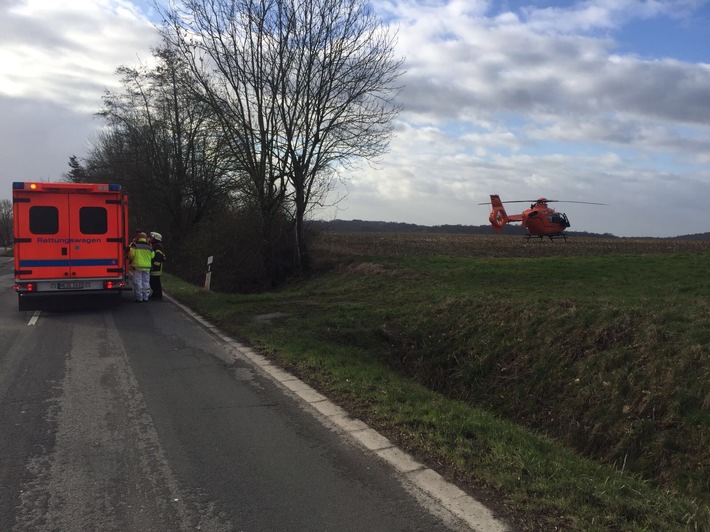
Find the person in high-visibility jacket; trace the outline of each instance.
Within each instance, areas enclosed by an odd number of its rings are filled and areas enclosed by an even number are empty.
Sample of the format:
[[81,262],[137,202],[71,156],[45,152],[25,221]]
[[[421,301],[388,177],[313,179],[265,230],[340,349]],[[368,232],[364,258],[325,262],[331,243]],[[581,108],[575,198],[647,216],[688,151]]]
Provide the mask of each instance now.
[[129,248],[128,257],[133,272],[134,294],[134,298],[135,302],[139,302],[148,301],[150,293],[150,272],[153,258],[155,254],[147,240],[147,235],[141,231],[134,245]]
[[166,259],[162,244],[162,234],[155,232],[151,232],[150,235],[151,236],[152,248],[155,254],[152,260],[152,264],[150,274],[150,286],[152,293],[149,299],[156,300],[162,300],[163,296],[161,278],[164,263]]

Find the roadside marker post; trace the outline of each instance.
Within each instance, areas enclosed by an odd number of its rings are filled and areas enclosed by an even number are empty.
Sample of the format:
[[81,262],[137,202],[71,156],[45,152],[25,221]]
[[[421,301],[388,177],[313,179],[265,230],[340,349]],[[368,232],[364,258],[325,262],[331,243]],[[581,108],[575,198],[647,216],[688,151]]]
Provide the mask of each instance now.
[[212,265],[213,261],[213,256],[209,256],[207,260],[207,269],[204,287],[204,289],[208,291],[210,290],[211,276],[212,271],[211,270]]

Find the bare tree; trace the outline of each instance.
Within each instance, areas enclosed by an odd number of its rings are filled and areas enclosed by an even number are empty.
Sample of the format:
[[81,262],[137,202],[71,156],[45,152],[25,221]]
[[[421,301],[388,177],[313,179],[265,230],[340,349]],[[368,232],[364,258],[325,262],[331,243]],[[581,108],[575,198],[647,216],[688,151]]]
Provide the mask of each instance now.
[[12,244],[13,240],[13,205],[11,200],[7,199],[2,199],[0,202],[0,245],[6,248]]
[[392,130],[391,124],[400,109],[394,102],[403,61],[393,58],[394,37],[374,14],[366,0],[177,0],[165,14],[164,39],[179,52],[191,71],[201,96],[213,109],[229,145],[236,170],[248,176],[247,187],[262,213],[266,238],[270,220],[286,211],[293,218],[297,245],[302,267],[308,266],[308,252],[303,221],[309,209],[328,189],[333,172],[359,158],[374,159],[386,150]]
[[104,95],[104,107],[100,113],[110,127],[100,135],[94,145],[86,167],[76,167],[76,161],[70,159],[70,178],[81,179],[97,174],[124,184],[132,195],[133,212],[143,213],[145,219],[136,221],[143,225],[148,224],[172,235],[175,242],[209,213],[224,205],[232,187],[229,183],[232,175],[210,107],[192,97],[192,91],[187,88],[190,82],[177,56],[167,48],[154,50],[155,67],[121,67],[117,70],[123,85],[123,91]]

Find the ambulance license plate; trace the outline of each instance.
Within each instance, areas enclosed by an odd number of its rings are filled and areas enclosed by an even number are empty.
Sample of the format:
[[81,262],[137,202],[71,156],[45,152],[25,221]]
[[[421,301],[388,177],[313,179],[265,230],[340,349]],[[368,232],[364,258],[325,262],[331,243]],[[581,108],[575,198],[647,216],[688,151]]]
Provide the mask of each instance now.
[[84,289],[90,285],[86,282],[77,281],[73,282],[57,282],[57,289],[65,289],[69,290]]

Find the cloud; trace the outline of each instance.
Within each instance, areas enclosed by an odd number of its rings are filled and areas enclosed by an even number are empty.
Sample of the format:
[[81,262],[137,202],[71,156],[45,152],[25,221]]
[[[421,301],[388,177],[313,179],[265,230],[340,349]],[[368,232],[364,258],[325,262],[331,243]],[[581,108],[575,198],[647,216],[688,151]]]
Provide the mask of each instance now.
[[[406,57],[405,104],[407,110],[419,114],[427,111],[433,122],[445,117],[460,119],[460,111],[472,110],[472,119],[500,112],[523,112],[534,117],[538,113],[578,114],[617,113],[653,116],[676,123],[707,124],[710,113],[708,87],[710,83],[710,65],[685,63],[675,60],[647,60],[613,54],[614,42],[608,38],[540,33],[536,29],[518,21],[512,23],[479,16],[468,16],[442,9],[417,16],[410,11],[404,20],[411,20],[410,25],[400,28],[400,49]],[[440,27],[448,27],[446,37],[441,37]],[[446,16],[455,16],[449,25]],[[565,19],[558,10],[558,21]]]
[[92,116],[101,108],[101,98],[105,91],[120,86],[114,70],[122,64],[134,65],[150,57],[150,49],[158,43],[157,33],[150,22],[132,2],[125,0],[5,0],[0,3],[0,113],[4,124],[0,134],[0,158],[4,161],[0,173],[0,185],[7,191],[9,179],[59,179],[68,168],[66,164],[70,155],[85,155],[88,142],[101,123]]
[[[654,2],[599,0],[575,3],[568,7],[524,7],[516,11],[501,9],[495,2],[392,2],[382,5],[388,20],[397,20],[400,53],[406,58],[401,98],[404,108],[388,154],[377,169],[366,167],[350,176],[350,198],[367,198],[349,211],[357,216],[361,205],[401,204],[382,213],[408,212],[409,217],[397,220],[418,223],[485,223],[486,212],[474,214],[473,206],[495,192],[508,197],[564,196],[568,199],[614,203],[602,219],[597,215],[580,215],[590,226],[579,229],[626,235],[668,235],[709,230],[702,203],[686,201],[694,190],[709,189],[710,114],[710,65],[620,52],[616,38],[631,21],[660,19],[684,21],[703,3],[690,1]],[[649,221],[646,213],[667,204],[683,205],[683,220]],[[688,220],[698,227],[688,232]],[[362,207],[363,212],[373,213],[371,207]]]
[[[389,152],[373,163],[340,173],[347,182],[348,197],[339,203],[343,217],[431,224],[486,224],[487,208],[475,205],[494,193],[513,199],[542,196],[611,203],[604,213],[583,207],[568,211],[574,229],[629,235],[671,235],[710,230],[703,199],[710,190],[710,62],[673,55],[660,43],[651,51],[643,43],[659,43],[659,35],[674,35],[672,51],[682,50],[686,33],[704,44],[708,2],[699,0],[591,0],[565,3],[534,0],[376,0],[372,3],[380,15],[398,31],[397,55],[405,57],[401,112]],[[60,178],[70,155],[86,155],[87,143],[102,123],[92,115],[100,109],[103,91],[119,87],[115,68],[150,60],[150,49],[159,42],[146,2],[119,0],[0,0],[0,160],[0,186],[7,191],[10,179]],[[648,28],[662,31],[637,42],[639,33]],[[674,209],[676,216],[650,217],[662,209]],[[346,190],[342,186],[335,189],[334,198]]]
[[526,25],[533,31],[552,34],[586,32],[594,32],[602,30],[615,30],[631,20],[636,19],[647,19],[661,17],[669,17],[677,19],[682,19],[692,16],[694,10],[705,2],[694,0],[654,0],[650,1],[628,0],[588,0],[575,3],[571,6],[566,8],[556,7],[524,7],[521,11]]
[[34,98],[44,101],[51,101],[85,112],[95,110],[100,95],[107,87],[117,86],[114,71],[118,65],[127,61],[135,63],[139,56],[148,57],[152,45],[157,43],[154,29],[131,2],[123,0],[25,0],[0,5],[0,94],[13,97]]
[[8,197],[10,192],[9,184],[13,181],[47,180],[57,180],[70,169],[67,165],[70,154],[82,155],[87,150],[91,130],[100,127],[100,121],[89,115],[80,114],[57,103],[32,99],[22,99],[0,96],[0,113],[3,118],[3,123],[11,126],[0,128],[0,151],[3,163],[0,169],[0,183],[3,188],[0,197]]

